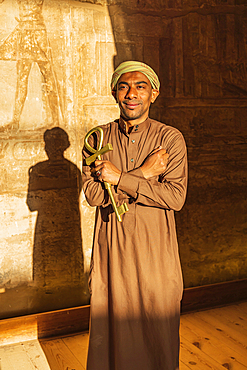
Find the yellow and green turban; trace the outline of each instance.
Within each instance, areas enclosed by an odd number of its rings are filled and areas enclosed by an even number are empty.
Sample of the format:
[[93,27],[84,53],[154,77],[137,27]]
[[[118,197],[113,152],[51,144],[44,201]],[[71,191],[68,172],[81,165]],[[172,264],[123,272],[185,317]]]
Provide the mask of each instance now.
[[135,61],[127,61],[122,63],[117,67],[112,76],[111,85],[111,89],[115,91],[117,83],[122,74],[130,72],[135,72],[135,71],[143,73],[149,80],[153,89],[155,89],[159,90],[160,86],[159,78],[152,68],[145,64],[146,63]]

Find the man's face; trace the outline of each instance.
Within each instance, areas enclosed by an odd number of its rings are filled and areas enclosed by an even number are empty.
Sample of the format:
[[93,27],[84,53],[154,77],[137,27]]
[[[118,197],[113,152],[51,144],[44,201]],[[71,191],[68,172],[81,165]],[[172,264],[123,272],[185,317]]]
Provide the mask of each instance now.
[[113,95],[115,98],[120,108],[121,115],[123,119],[133,125],[141,123],[148,118],[150,105],[153,103],[159,94],[159,90],[152,89],[151,84],[149,80],[145,75],[140,72],[129,72],[124,74],[119,78],[116,91],[113,91]]

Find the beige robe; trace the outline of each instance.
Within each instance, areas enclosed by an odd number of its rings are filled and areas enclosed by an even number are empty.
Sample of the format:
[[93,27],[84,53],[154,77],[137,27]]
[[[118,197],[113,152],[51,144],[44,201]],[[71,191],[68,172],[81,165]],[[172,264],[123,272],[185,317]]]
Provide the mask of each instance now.
[[[159,122],[149,119],[134,127],[130,134],[125,132],[125,124],[120,120],[101,126],[104,131],[104,145],[111,142],[114,151],[104,154],[103,159],[111,161],[122,173],[118,186],[114,187],[113,192],[117,205],[127,202],[130,210],[122,216],[122,223],[118,222],[102,183],[92,177],[88,166],[83,166],[83,187],[87,200],[91,206],[97,206],[90,278],[91,298],[91,319],[89,348],[87,370],[174,370],[179,368],[179,318],[183,284],[178,249],[174,215],[174,211],[179,211],[184,204],[187,185],[187,160],[186,147],[182,134],[176,129]],[[159,177],[146,180],[139,168],[147,156],[160,145],[170,154],[166,172]],[[96,133],[89,138],[97,142]],[[83,157],[90,155],[84,148]]]

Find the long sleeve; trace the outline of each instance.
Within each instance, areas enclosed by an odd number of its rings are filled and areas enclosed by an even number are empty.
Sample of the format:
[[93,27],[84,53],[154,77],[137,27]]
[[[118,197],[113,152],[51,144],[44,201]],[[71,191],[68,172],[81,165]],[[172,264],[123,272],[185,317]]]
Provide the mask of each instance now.
[[140,168],[135,169],[128,172],[123,172],[118,185],[118,189],[128,194],[135,199],[136,202],[147,206],[169,209],[177,211],[181,209],[185,200],[187,188],[187,155],[186,146],[183,137],[179,132],[172,139],[168,146],[167,150],[169,154],[169,159],[166,170],[158,179],[154,178],[147,180],[144,177]]
[[82,173],[83,189],[86,198],[90,206],[100,206],[106,203],[106,195],[104,190],[103,185],[101,182],[94,179],[91,174],[90,167],[86,165],[83,165]]

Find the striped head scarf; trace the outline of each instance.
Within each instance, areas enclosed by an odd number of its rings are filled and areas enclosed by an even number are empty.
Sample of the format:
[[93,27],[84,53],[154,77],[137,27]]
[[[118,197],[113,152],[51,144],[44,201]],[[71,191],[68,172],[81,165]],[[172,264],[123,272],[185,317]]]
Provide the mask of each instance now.
[[128,61],[121,63],[115,70],[112,76],[111,84],[111,88],[112,90],[116,90],[117,83],[122,74],[130,72],[135,72],[135,71],[143,73],[149,80],[153,89],[155,89],[159,90],[160,86],[160,83],[157,75],[152,68],[142,62],[134,61]]

